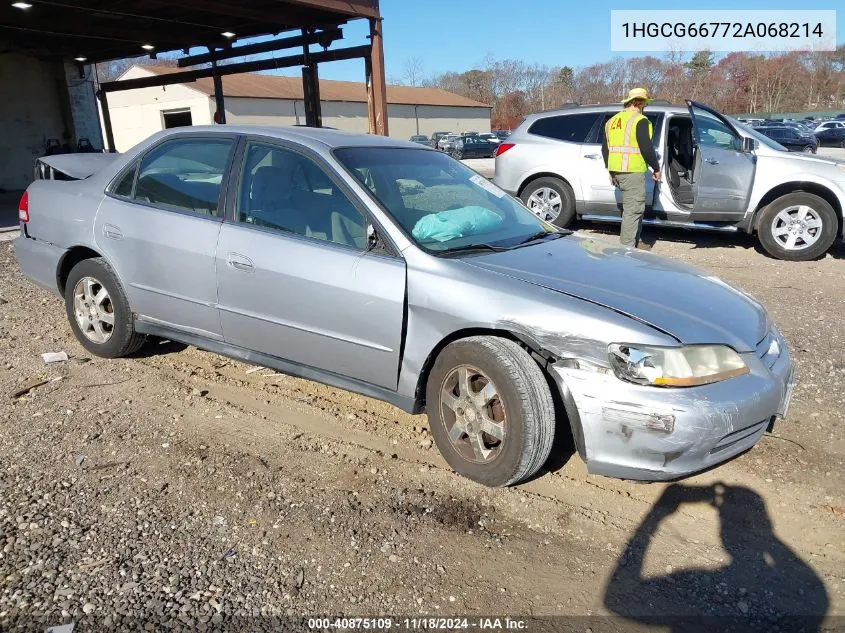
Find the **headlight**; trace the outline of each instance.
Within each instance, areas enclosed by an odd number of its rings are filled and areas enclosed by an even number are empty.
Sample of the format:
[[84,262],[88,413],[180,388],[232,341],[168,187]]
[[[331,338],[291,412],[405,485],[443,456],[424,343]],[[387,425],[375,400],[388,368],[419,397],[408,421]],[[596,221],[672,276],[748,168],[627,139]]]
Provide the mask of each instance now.
[[744,374],[749,371],[739,354],[729,347],[716,345],[699,345],[680,347],[657,347],[627,344],[611,344],[608,348],[610,363],[616,375],[621,379],[638,384],[668,387],[687,387],[713,383]]

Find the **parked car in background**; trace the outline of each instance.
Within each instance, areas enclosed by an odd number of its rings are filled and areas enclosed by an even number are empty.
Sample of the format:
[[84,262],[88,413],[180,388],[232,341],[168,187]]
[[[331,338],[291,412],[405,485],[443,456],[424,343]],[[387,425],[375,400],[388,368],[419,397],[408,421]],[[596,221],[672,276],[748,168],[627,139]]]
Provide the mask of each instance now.
[[[647,178],[645,223],[729,232],[743,231],[757,236],[766,251],[775,258],[806,261],[823,255],[841,234],[845,204],[845,163],[817,156],[788,153],[784,147],[751,128],[704,105],[688,101],[688,107],[651,105],[644,110],[654,129],[654,144],[661,161],[661,179],[658,188]],[[608,222],[621,222],[621,191],[611,184],[601,153],[605,122],[619,110],[618,104],[569,108],[530,115],[497,150],[494,183],[522,200],[536,215],[563,228],[577,218]]]
[[479,136],[465,136],[456,139],[453,141],[450,153],[455,159],[460,160],[467,158],[493,158],[497,144],[495,144],[483,139]]
[[824,130],[840,128],[845,129],[845,121],[829,120],[831,121],[826,121],[819,124],[814,128],[814,132],[817,133],[824,131]]
[[845,148],[845,126],[826,129],[816,133],[817,138],[820,146],[836,147]]
[[808,130],[806,131],[790,126],[782,125],[784,126],[760,126],[755,129],[785,147],[790,151],[810,153],[816,153],[818,146],[818,140],[814,134]]
[[424,145],[429,146],[432,144],[429,138],[423,135],[413,135],[410,139],[410,141]]
[[152,136],[82,181],[36,180],[18,205],[22,231],[13,248],[23,274],[64,299],[69,324],[80,344],[92,354],[112,359],[132,354],[152,334],[392,403],[410,413],[427,412],[429,428],[446,462],[459,473],[486,485],[504,486],[528,479],[544,465],[557,439],[567,432],[590,473],[644,480],[674,479],[718,464],[753,447],[776,417],[785,416],[792,389],[792,363],[786,343],[762,305],[723,281],[680,262],[556,230],[476,172],[449,157],[407,141],[319,129],[228,125],[170,129]]
[[435,149],[439,149],[439,141],[444,137],[451,133],[449,132],[435,132],[431,137],[431,141],[430,145]]
[[492,133],[483,133],[478,135],[481,139],[493,144],[497,145],[502,141],[499,137]]
[[458,134],[450,134],[446,136],[441,138],[438,143],[438,148],[442,151],[449,153],[451,152],[454,146],[454,142],[462,136]]
[[803,135],[813,135],[813,128],[809,126],[804,122],[792,120],[783,120],[781,121],[767,121],[755,127],[788,127],[794,129]]
[[507,139],[511,134],[511,130],[498,130],[494,132],[493,133],[501,140]]

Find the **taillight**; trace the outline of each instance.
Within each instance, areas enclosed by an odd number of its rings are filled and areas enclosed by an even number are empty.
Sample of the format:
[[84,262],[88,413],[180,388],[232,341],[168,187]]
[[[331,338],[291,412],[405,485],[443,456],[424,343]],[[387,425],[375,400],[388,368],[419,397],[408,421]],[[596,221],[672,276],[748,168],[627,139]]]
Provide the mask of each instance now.
[[504,153],[516,145],[513,143],[500,143],[496,149],[495,154],[497,157]]
[[24,223],[29,222],[30,216],[29,218],[28,197],[28,192],[25,191],[22,196],[19,203],[19,220]]

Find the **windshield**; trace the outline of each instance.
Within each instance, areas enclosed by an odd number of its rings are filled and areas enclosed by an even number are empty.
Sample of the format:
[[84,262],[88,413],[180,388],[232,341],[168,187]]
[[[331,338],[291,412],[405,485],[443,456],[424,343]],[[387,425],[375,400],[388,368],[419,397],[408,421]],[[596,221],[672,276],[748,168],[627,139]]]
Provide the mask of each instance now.
[[789,151],[785,147],[781,145],[767,136],[755,130],[749,126],[729,117],[728,118],[732,124],[746,136],[750,137],[758,141],[759,143],[777,151]]
[[429,252],[444,253],[458,249],[467,250],[475,246],[489,249],[510,248],[557,231],[552,226],[543,222],[514,199],[485,178],[447,155],[423,149],[366,147],[336,149],[334,155],[390,214],[401,228],[420,246]]

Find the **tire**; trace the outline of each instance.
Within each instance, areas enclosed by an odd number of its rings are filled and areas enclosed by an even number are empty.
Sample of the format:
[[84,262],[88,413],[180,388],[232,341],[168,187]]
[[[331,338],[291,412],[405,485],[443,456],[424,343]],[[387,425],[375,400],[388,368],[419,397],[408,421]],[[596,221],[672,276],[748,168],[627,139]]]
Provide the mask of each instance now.
[[[539,366],[522,347],[510,340],[496,337],[478,336],[456,341],[443,349],[435,362],[428,379],[426,394],[428,418],[434,439],[443,457],[456,472],[483,485],[494,487],[508,486],[524,480],[538,471],[548,459],[554,438],[555,420],[554,406],[548,383]],[[486,424],[488,420],[497,421],[501,439],[478,430],[482,421]],[[464,391],[457,385],[462,379],[462,370],[467,371],[469,392],[476,399],[460,398]],[[485,390],[492,383],[495,395],[483,405]],[[472,442],[471,433],[479,439],[477,444]],[[457,415],[464,410],[463,418]]]
[[811,145],[807,145],[801,150],[805,153],[815,153],[816,149],[812,146]]
[[[524,204],[542,219],[546,220],[559,227],[565,228],[575,219],[575,198],[571,186],[561,179],[550,177],[543,177],[530,182],[523,190],[520,197]],[[543,210],[537,211],[538,204],[547,201],[551,205]],[[554,192],[557,197],[553,196],[550,192]],[[559,199],[559,205],[554,203]]]
[[457,160],[462,160],[463,158],[463,153],[460,151],[454,151],[453,154],[453,158]]
[[[785,195],[769,204],[763,211],[757,223],[758,240],[769,255],[778,259],[792,261],[804,261],[816,259],[826,252],[836,239],[838,228],[838,221],[836,213],[830,204],[819,196],[807,193],[800,192]],[[790,222],[799,222],[793,227],[797,232],[794,240],[791,232],[783,232],[784,228],[790,230]],[[811,243],[809,238],[815,238]]]
[[[145,336],[135,332],[132,313],[124,292],[111,266],[101,257],[81,261],[71,270],[66,283],[65,292],[66,313],[75,336],[82,346],[92,354],[106,358],[116,358],[128,355],[138,350],[145,342]],[[106,292],[104,300],[101,294],[102,289]],[[99,322],[99,331],[95,328]]]

